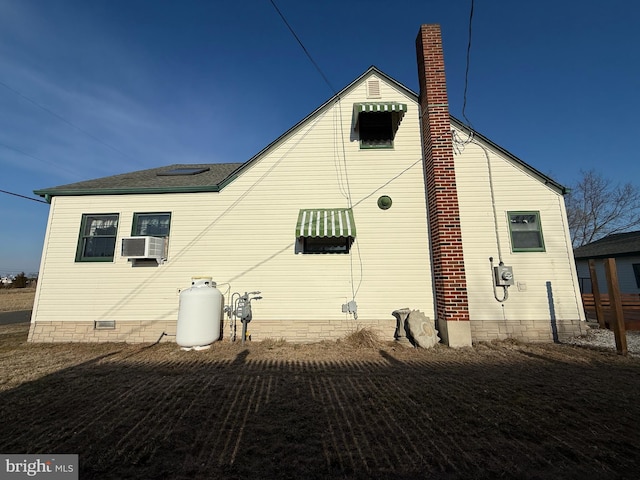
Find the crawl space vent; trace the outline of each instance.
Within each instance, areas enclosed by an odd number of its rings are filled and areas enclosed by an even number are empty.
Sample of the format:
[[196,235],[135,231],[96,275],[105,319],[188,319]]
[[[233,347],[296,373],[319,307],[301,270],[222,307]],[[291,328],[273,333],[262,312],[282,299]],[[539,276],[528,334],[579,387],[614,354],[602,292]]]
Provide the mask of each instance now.
[[115,320],[95,320],[94,323],[94,330],[106,330],[115,329]]

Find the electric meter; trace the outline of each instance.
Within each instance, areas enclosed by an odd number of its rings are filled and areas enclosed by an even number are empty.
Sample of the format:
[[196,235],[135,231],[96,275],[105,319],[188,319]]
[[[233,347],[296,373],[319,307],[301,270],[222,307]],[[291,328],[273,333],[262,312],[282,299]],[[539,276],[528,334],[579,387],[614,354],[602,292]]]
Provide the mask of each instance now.
[[514,285],[513,268],[509,266],[502,265],[494,266],[494,274],[495,282],[496,286],[505,286]]

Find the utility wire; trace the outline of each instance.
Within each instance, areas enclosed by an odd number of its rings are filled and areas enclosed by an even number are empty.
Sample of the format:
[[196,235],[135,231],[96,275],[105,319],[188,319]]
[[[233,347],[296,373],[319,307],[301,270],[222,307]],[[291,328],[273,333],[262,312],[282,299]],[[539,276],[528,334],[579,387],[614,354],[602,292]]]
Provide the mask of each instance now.
[[[334,95],[338,95],[338,93],[321,69],[312,57],[300,39],[273,0],[270,1],[272,5],[288,28],[303,50],[308,58],[314,66]],[[344,137],[344,129],[342,123],[341,97],[337,97],[337,102],[340,120],[340,135],[345,174],[344,174],[347,191],[347,199],[348,207],[352,208],[352,201],[348,177],[346,157],[346,151]],[[358,254],[358,258],[360,267],[360,280],[356,289],[354,284],[353,259],[353,255],[350,255],[350,272],[352,291],[352,300],[354,301],[362,283],[363,277],[363,267],[361,254],[358,243],[356,241],[356,250]],[[355,320],[357,318],[357,313],[353,312]],[[340,181],[338,186],[342,187]]]
[[337,92],[308,51],[298,36],[295,32],[273,0],[270,0],[272,5],[288,28],[299,44],[311,62],[334,94],[337,94]]
[[468,43],[466,57],[465,83],[464,88],[462,113],[463,117],[466,121],[468,126],[471,128],[471,123],[467,117],[465,111],[466,110],[467,98],[468,80],[470,64],[470,54],[472,42],[472,24],[474,9],[474,0],[471,0],[470,14],[469,16]]
[[29,97],[11,87],[0,80],[0,85],[4,87],[16,95],[36,106],[46,112],[80,132],[86,135],[96,141],[126,158],[135,162],[136,160],[122,151],[99,138],[78,126],[46,107]]
[[74,177],[79,178],[79,175],[74,171],[70,169],[65,167],[61,167],[54,162],[37,157],[24,151],[6,144],[0,141],[0,146],[1,146],[19,153],[23,155],[31,158],[39,162],[49,164],[57,168],[64,170],[69,173],[73,175]]
[[38,199],[30,197],[15,193],[3,190],[0,190],[0,193],[4,193],[10,195],[11,195],[25,199],[41,203],[47,204],[48,202]]

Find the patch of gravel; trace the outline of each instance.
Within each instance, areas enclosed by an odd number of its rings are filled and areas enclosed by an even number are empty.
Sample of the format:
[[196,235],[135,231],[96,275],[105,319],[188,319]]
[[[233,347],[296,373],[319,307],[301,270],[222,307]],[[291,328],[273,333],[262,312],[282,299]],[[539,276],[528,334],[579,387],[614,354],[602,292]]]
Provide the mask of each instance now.
[[[571,339],[563,341],[563,343],[584,346],[599,348],[616,352],[615,337],[612,330],[598,328],[597,326],[588,329],[586,335],[575,337]],[[627,331],[626,334],[628,354],[632,356],[640,356],[640,331]]]

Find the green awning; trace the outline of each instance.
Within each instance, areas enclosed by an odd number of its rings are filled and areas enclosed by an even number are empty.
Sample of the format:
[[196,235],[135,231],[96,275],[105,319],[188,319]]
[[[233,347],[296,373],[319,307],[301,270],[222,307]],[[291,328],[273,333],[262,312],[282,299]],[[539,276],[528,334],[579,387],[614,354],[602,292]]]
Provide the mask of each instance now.
[[405,104],[394,102],[368,102],[364,103],[354,103],[354,111],[358,114],[362,112],[382,113],[383,112],[398,112],[402,115],[407,112],[407,105]]
[[296,226],[296,237],[350,237],[354,238],[356,235],[356,229],[352,209],[346,209],[301,209],[299,213],[298,220]]
[[354,130],[358,130],[358,123],[361,113],[389,113],[391,118],[391,124],[394,136],[397,131],[398,127],[402,120],[404,115],[407,111],[407,104],[395,102],[366,102],[364,103],[354,103],[354,119],[353,126]]

